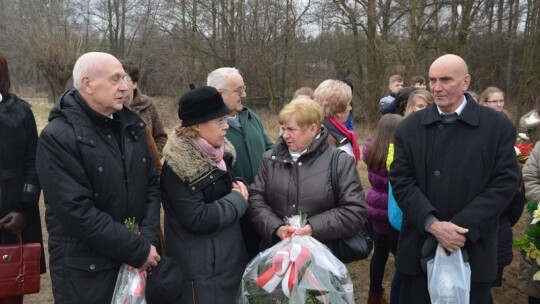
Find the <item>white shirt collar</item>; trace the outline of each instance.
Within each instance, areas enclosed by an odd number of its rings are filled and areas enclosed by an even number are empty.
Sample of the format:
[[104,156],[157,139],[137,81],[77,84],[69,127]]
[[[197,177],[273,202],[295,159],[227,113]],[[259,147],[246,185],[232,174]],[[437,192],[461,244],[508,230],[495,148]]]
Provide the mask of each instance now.
[[[464,94],[463,96],[463,100],[460,106],[456,109],[455,113],[459,114],[457,115],[460,116],[465,107],[467,103],[467,100]],[[452,114],[450,113],[446,113],[442,112],[440,108],[437,105],[437,107],[439,114]]]

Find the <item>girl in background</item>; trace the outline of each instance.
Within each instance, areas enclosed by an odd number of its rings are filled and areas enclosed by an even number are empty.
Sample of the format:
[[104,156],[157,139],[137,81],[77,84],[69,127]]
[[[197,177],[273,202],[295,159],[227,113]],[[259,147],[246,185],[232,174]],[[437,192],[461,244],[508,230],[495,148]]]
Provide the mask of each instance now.
[[410,94],[406,107],[404,115],[406,117],[411,114],[422,109],[423,109],[432,104],[433,98],[430,92],[426,90],[422,89],[417,89]]
[[[422,89],[417,89],[410,94],[405,110],[405,117],[406,117],[417,111],[424,109],[433,103],[433,97],[429,91]],[[396,210],[396,214],[400,214],[398,222],[395,226],[392,220],[389,229],[390,251],[395,255],[397,250],[397,246],[399,238],[399,232],[401,228],[401,221],[402,213],[397,203],[391,194],[391,185],[388,186],[390,187],[388,205],[389,211],[392,207]],[[401,273],[395,269],[391,285],[390,298],[390,304],[399,304],[401,291]],[[389,170],[394,158],[394,148],[393,143],[390,143],[388,152],[388,156],[386,162],[388,172]]]
[[393,141],[394,131],[403,118],[397,114],[386,114],[380,120],[372,138],[368,138],[363,148],[363,160],[367,166],[368,172],[368,179],[372,187],[367,193],[366,198],[366,202],[368,209],[368,216],[372,223],[374,234],[374,250],[370,265],[370,287],[369,291],[368,304],[381,303],[382,297],[382,283],[386,264],[390,250],[390,245],[388,232],[390,227],[387,210],[388,204],[388,172],[386,164],[389,146]]

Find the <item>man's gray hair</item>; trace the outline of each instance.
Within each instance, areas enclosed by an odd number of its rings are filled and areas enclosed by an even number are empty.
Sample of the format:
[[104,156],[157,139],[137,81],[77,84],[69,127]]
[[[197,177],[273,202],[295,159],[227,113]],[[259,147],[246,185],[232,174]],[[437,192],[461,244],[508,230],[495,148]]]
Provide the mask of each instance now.
[[91,53],[86,53],[80,56],[76,62],[73,69],[72,75],[74,88],[78,90],[82,87],[82,78],[86,75],[90,75],[94,76],[95,72],[94,73],[95,57],[98,55],[103,53],[95,52],[89,52]]
[[207,86],[210,86],[215,88],[218,90],[222,89],[225,87],[228,76],[232,75],[233,74],[239,74],[240,76],[240,71],[237,69],[233,67],[223,67],[215,70],[208,74],[207,81]]

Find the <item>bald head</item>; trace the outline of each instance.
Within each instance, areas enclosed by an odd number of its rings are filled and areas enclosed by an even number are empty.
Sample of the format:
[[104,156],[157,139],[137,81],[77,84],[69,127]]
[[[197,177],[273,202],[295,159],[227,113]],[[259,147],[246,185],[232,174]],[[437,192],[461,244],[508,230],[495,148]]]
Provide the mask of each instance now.
[[83,76],[87,76],[96,77],[99,71],[98,70],[102,67],[104,63],[118,61],[115,57],[110,54],[101,52],[91,52],[83,54],[79,57],[74,66],[72,74],[74,87],[78,90],[80,90],[82,86],[82,80]]
[[460,73],[461,75],[465,75],[468,74],[468,67],[466,63],[460,56],[452,54],[448,54],[442,56],[438,58],[432,63],[431,68],[435,65],[442,65],[451,66],[456,69],[456,71]]
[[125,72],[119,60],[107,53],[95,52],[92,52],[81,55],[75,64],[73,71],[73,80],[74,86],[92,109],[101,114],[108,116],[122,109],[122,101],[127,89],[125,78]]
[[429,72],[429,81],[430,89],[434,97],[434,101],[441,111],[447,113],[452,113],[460,106],[464,98],[464,93],[468,88],[471,78],[468,72],[468,68],[466,63],[461,57],[451,54],[440,56],[435,60],[430,67]]

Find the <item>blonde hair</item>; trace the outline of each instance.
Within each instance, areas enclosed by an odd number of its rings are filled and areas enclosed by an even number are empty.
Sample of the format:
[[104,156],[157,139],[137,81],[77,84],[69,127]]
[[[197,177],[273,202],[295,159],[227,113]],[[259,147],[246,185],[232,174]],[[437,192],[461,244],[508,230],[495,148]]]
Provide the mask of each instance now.
[[296,115],[297,125],[303,128],[307,128],[313,124],[316,124],[319,131],[321,125],[324,118],[324,113],[322,107],[316,102],[310,99],[295,99],[283,107],[278,116],[279,122],[282,125],[290,119],[294,115]]
[[479,102],[482,105],[486,105],[490,95],[494,93],[502,93],[504,97],[504,92],[500,89],[496,87],[491,86],[487,88],[481,93],[481,94]]
[[184,127],[180,124],[178,124],[175,128],[175,133],[177,136],[181,136],[194,139],[199,137],[199,133],[198,132],[195,128],[196,125],[192,125],[190,126]]
[[345,112],[350,103],[352,99],[352,90],[350,86],[339,80],[329,79],[324,81],[318,86],[314,92],[314,98],[322,107],[326,116],[332,117],[339,113]]
[[414,112],[415,110],[416,99],[418,98],[424,101],[428,106],[432,104],[433,102],[433,97],[429,91],[422,89],[418,89],[414,91],[413,91],[409,97],[407,101],[406,110],[405,108],[404,116],[406,117]]

